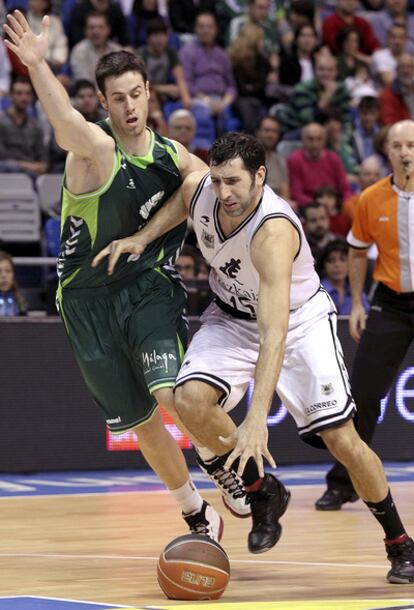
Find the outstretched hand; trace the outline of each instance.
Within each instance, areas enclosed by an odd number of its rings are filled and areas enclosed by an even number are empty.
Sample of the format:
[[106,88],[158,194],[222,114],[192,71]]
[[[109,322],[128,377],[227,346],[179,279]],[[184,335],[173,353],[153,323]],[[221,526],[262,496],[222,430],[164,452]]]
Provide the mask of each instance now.
[[24,16],[19,10],[17,10],[7,16],[7,22],[3,27],[9,39],[4,39],[4,44],[17,55],[23,64],[30,68],[38,64],[45,59],[48,52],[48,34],[50,21],[48,16],[44,16],[42,20],[42,29],[40,35],[35,35]]
[[220,436],[219,439],[223,444],[231,446],[236,442],[236,445],[225,463],[225,469],[230,469],[234,461],[240,456],[240,460],[237,472],[239,476],[242,476],[249,457],[253,457],[257,464],[260,477],[263,478],[264,474],[263,455],[272,467],[276,469],[276,465],[267,447],[268,437],[267,425],[259,426],[255,420],[246,418],[233,434],[226,438]]
[[113,241],[96,255],[93,260],[91,266],[95,267],[105,258],[109,255],[108,264],[108,275],[112,275],[116,264],[122,253],[129,253],[134,256],[134,260],[137,260],[147,245],[142,241],[138,235],[134,235],[129,237]]

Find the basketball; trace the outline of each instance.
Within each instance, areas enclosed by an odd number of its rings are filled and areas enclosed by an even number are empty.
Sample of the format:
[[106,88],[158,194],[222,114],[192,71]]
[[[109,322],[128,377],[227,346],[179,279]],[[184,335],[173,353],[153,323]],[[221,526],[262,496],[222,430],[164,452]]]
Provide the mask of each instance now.
[[186,600],[210,600],[217,599],[224,593],[230,577],[230,566],[228,557],[223,548],[216,542],[204,535],[188,534],[174,539],[168,544],[160,555],[157,567],[157,576],[159,584],[163,592],[169,599]]

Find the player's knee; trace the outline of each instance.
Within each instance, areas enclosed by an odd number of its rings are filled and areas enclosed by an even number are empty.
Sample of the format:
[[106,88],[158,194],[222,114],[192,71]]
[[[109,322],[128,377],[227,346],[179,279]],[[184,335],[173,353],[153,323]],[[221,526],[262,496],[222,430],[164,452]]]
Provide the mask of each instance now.
[[174,406],[180,418],[186,426],[190,426],[201,422],[203,418],[203,407],[198,396],[197,397],[196,385],[192,382],[188,382],[176,388]]
[[365,445],[356,432],[352,423],[352,427],[348,425],[327,431],[321,435],[328,449],[332,455],[346,467],[351,470],[359,464],[364,459]]

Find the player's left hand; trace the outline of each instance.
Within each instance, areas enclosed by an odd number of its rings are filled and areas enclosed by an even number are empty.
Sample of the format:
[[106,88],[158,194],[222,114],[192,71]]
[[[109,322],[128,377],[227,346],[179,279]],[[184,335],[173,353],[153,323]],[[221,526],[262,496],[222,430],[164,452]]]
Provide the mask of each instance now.
[[112,275],[116,264],[122,253],[129,253],[133,255],[135,260],[137,260],[147,245],[140,239],[138,235],[134,235],[129,237],[113,241],[106,247],[99,252],[94,258],[91,265],[92,267],[96,267],[103,259],[109,256],[108,263],[108,275]]
[[219,439],[222,443],[230,446],[236,444],[232,452],[229,456],[225,464],[225,469],[230,469],[235,460],[240,457],[239,467],[237,473],[241,476],[250,457],[253,457],[257,464],[260,477],[264,477],[263,455],[272,467],[276,469],[276,465],[267,447],[268,439],[268,432],[266,422],[260,426],[255,419],[247,417],[231,436],[225,438],[220,436]]

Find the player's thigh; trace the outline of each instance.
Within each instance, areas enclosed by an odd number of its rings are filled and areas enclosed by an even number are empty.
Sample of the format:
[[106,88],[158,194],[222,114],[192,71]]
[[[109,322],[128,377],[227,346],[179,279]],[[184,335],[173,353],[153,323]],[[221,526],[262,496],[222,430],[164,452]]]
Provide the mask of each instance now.
[[355,406],[352,398],[347,370],[344,361],[342,347],[336,334],[336,316],[330,306],[323,311],[323,295],[318,300],[306,307],[299,315],[303,316],[303,323],[289,330],[284,361],[278,383],[277,391],[284,404],[295,420],[301,437],[313,436],[322,430],[339,424],[354,416]]
[[157,404],[148,391],[142,367],[138,367],[127,351],[114,319],[111,299],[96,299],[92,301],[78,299],[63,302],[62,309],[66,329],[78,364],[86,384],[95,401],[101,409],[111,431],[121,432],[147,421],[153,414]]
[[147,386],[151,394],[173,387],[183,358],[187,340],[187,321],[185,313],[186,294],[182,286],[162,272],[151,271],[141,282],[138,286],[132,286],[129,290],[129,298],[127,302],[122,303],[126,339],[134,359],[142,369]]
[[259,347],[259,339],[256,322],[252,322],[236,319],[223,312],[213,303],[207,309],[201,318],[201,327],[195,334],[185,355],[184,360],[177,378],[176,390],[191,381],[198,381],[216,388],[220,393],[218,404],[228,411],[238,404],[246,391],[249,382],[254,376]]

